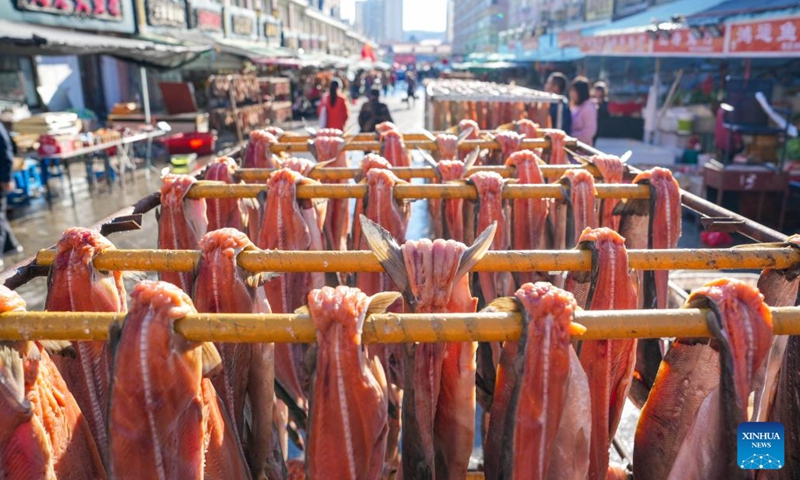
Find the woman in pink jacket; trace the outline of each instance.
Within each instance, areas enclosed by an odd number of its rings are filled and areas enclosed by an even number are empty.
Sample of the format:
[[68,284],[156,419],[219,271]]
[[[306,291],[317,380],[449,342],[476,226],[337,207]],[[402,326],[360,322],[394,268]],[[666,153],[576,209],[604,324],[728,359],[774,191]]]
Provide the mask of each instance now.
[[571,135],[589,146],[593,146],[593,140],[597,131],[597,108],[595,103],[590,99],[590,83],[585,77],[579,76],[572,81],[570,87],[570,91],[572,127]]

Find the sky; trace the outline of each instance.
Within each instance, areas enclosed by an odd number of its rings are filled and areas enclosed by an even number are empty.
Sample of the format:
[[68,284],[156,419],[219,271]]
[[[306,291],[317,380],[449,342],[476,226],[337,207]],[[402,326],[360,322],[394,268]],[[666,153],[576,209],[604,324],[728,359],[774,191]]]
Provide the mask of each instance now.
[[[404,30],[445,31],[446,27],[446,0],[403,0],[404,11],[403,14],[403,20]],[[355,9],[355,0],[341,0],[342,16],[346,19],[353,20]],[[387,0],[390,1],[400,1],[398,0]]]

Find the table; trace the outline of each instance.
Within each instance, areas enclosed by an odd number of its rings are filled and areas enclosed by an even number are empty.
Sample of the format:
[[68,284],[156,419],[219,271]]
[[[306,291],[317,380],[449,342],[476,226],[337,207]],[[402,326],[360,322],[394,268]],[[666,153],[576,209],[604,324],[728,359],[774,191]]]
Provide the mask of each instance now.
[[675,156],[673,152],[668,149],[658,146],[631,139],[623,138],[598,138],[596,143],[595,148],[605,153],[614,155],[621,156],[628,151],[632,151],[632,155],[627,164],[637,166],[653,166],[670,167],[675,165]]
[[761,221],[763,210],[764,198],[766,193],[782,193],[782,199],[778,220],[778,230],[782,230],[785,217],[785,212],[787,207],[789,178],[788,174],[760,165],[741,165],[731,164],[726,166],[718,162],[709,162],[704,166],[703,173],[704,183],[706,191],[710,187],[716,189],[716,204],[721,206],[724,192],[746,192],[759,193],[759,197],[755,221]]
[[[50,161],[56,160],[61,163],[66,173],[69,186],[71,200],[75,205],[75,200],[70,169],[69,163],[76,160],[83,161],[85,165],[93,155],[101,154],[104,161],[104,170],[109,189],[114,188],[110,173],[113,168],[105,150],[116,147],[120,170],[119,174],[123,183],[125,170],[127,167],[133,175],[135,165],[132,159],[132,149],[134,143],[151,140],[167,133],[161,130],[153,131],[124,136],[118,140],[93,145],[68,152],[45,155],[39,154],[32,156],[39,160],[42,174],[42,181],[45,187],[47,204],[52,206],[52,195],[48,180],[50,176],[48,168]],[[94,185],[95,179],[93,173],[88,178],[90,186]]]

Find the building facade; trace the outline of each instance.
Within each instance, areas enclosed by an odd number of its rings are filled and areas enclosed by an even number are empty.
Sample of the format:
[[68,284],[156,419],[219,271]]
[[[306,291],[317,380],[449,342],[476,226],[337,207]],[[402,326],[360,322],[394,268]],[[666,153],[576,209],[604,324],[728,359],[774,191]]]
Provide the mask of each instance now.
[[498,34],[508,27],[509,0],[461,0],[454,2],[453,19],[453,38],[454,54],[465,55],[476,52],[491,52],[496,51],[498,42]]
[[382,44],[386,45],[403,41],[403,0],[366,0],[356,3],[356,17],[355,21],[358,31],[370,38]]

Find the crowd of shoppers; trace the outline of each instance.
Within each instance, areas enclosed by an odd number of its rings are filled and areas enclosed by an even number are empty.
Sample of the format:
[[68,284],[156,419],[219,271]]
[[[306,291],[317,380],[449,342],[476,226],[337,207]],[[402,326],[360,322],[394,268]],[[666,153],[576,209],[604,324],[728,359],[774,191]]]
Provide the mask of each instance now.
[[555,126],[559,125],[559,116],[561,128],[569,135],[588,145],[593,146],[597,138],[598,124],[606,121],[609,117],[607,98],[608,86],[603,82],[597,82],[592,86],[586,77],[581,76],[575,77],[570,83],[564,73],[556,72],[548,76],[545,86],[545,91],[566,97],[568,102],[550,104],[550,114],[551,124]]

